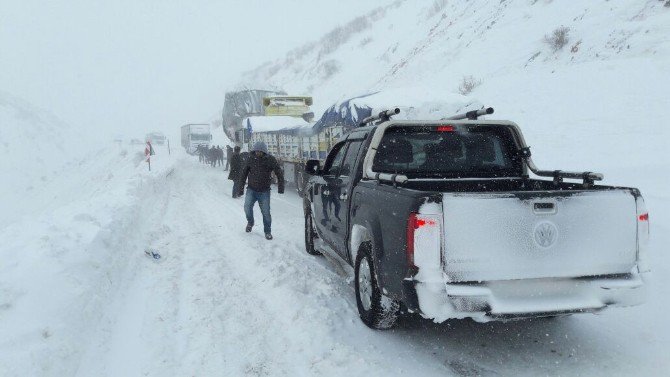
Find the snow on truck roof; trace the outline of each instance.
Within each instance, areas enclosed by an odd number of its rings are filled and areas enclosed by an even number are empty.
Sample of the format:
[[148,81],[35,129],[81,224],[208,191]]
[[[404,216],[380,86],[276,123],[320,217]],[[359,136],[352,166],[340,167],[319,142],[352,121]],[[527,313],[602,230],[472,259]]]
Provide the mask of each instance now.
[[250,124],[252,132],[279,132],[281,133],[295,131],[304,129],[309,130],[313,124],[307,122],[302,118],[290,116],[252,116],[243,119],[243,127],[248,128]]
[[406,87],[373,92],[360,95],[338,102],[328,108],[316,123],[308,123],[301,118],[288,116],[252,116],[243,119],[243,127],[247,128],[251,125],[252,132],[272,132],[288,134],[314,135],[331,126],[342,126],[348,128],[357,127],[364,118],[390,108],[398,107],[402,111],[392,119],[399,120],[437,120],[460,113],[483,108],[482,104],[478,101],[463,95],[436,89],[413,87]]
[[317,133],[327,126],[337,125],[348,127],[357,127],[360,121],[369,116],[391,108],[400,108],[400,113],[392,118],[398,120],[438,120],[449,116],[468,111],[482,108],[482,103],[466,96],[442,90],[422,87],[405,87],[390,89],[364,94],[338,102],[327,109],[313,127],[313,132]]

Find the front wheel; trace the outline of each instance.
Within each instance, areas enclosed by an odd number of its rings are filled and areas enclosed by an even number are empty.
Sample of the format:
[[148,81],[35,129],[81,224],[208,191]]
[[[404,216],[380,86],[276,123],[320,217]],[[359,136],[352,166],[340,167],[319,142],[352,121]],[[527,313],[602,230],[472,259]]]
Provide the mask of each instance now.
[[399,303],[383,295],[380,290],[377,281],[375,273],[374,265],[369,247],[363,246],[357,256],[355,266],[355,289],[358,309],[361,320],[369,327],[373,329],[387,329],[392,328],[395,324],[399,314]]
[[313,219],[312,215],[310,210],[305,210],[305,244],[306,252],[311,255],[323,255],[319,251],[315,249],[314,245],[314,241],[316,237],[316,232],[314,228]]

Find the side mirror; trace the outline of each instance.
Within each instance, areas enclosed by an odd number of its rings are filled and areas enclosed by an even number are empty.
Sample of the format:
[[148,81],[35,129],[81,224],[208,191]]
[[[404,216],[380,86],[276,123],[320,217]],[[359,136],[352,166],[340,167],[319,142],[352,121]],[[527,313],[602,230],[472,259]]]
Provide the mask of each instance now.
[[321,171],[320,161],[318,160],[308,160],[305,165],[305,172],[310,175],[320,175]]

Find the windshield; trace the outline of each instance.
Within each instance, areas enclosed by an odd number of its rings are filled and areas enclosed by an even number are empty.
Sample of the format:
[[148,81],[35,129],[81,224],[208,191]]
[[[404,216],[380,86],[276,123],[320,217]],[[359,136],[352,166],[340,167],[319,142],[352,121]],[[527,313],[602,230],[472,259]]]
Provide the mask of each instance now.
[[464,125],[459,126],[445,125],[430,125],[432,126],[392,127],[386,131],[378,148],[373,164],[373,171],[378,172],[403,174],[411,178],[446,178],[509,177],[520,176],[522,172],[521,162],[517,155],[513,136],[509,128],[502,126]]
[[194,141],[210,141],[211,139],[211,135],[209,134],[191,134],[191,140]]

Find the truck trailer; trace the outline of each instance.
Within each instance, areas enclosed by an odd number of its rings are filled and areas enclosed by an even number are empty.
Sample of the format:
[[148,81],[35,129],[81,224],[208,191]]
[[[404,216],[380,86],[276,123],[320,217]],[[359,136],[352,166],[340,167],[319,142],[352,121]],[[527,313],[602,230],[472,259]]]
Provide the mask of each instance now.
[[181,127],[181,143],[188,154],[194,154],[199,145],[204,145],[209,148],[212,138],[209,124],[186,124]]
[[[284,176],[287,182],[294,184],[300,196],[308,178],[304,171],[304,163],[308,160],[318,160],[324,162],[329,150],[343,137],[358,126],[361,121],[382,109],[389,103],[394,103],[403,111],[399,117],[405,119],[430,119],[437,120],[455,113],[481,108],[482,104],[459,94],[438,91],[426,92],[424,88],[419,92],[410,88],[404,88],[379,92],[367,93],[336,103],[329,107],[314,124],[299,118],[262,116],[244,118],[246,136],[245,143],[251,145],[255,142],[264,141],[268,147],[269,153],[276,157],[284,170]],[[439,98],[439,100],[426,100],[426,98]],[[272,113],[273,109],[266,109],[266,113]],[[264,102],[269,105],[272,101],[268,99]]]

